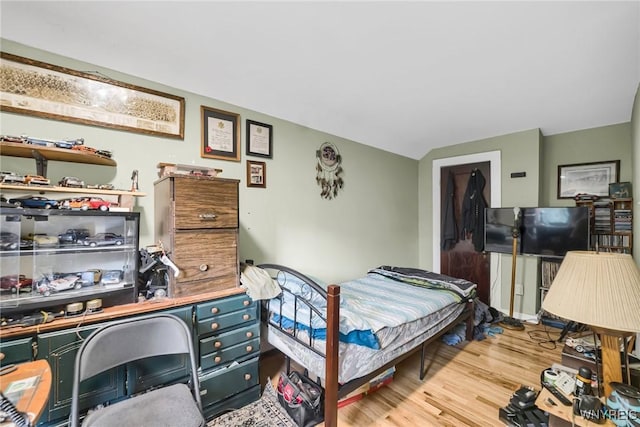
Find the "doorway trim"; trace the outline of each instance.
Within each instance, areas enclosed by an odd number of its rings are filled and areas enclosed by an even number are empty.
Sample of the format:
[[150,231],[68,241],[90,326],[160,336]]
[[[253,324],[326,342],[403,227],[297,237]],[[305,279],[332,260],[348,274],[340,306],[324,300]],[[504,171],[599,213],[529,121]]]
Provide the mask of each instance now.
[[[491,184],[490,194],[491,198],[488,206],[495,207],[501,207],[501,151],[493,151],[459,156],[432,160],[432,215],[433,219],[432,232],[433,250],[432,268],[435,273],[440,273],[440,263],[441,209],[441,168],[472,163],[490,162]],[[501,307],[501,296],[498,271],[499,263],[499,257],[491,257],[490,270],[490,300],[491,306],[497,307]],[[494,283],[499,286],[493,286]]]

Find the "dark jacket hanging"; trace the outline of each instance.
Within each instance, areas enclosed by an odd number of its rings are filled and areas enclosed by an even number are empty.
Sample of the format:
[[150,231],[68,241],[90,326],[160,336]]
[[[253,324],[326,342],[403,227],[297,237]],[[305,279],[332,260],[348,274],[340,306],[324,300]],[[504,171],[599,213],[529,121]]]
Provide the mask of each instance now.
[[446,188],[446,193],[444,203],[442,230],[441,241],[441,246],[442,250],[449,250],[454,247],[458,240],[458,235],[457,224],[455,216],[455,206],[454,202],[455,192],[455,187],[454,174],[450,171],[449,171]]
[[470,233],[475,250],[481,252],[484,248],[484,215],[487,204],[484,198],[483,193],[486,181],[480,170],[474,169],[471,173],[467,187],[464,195],[462,209],[462,238],[466,238]]

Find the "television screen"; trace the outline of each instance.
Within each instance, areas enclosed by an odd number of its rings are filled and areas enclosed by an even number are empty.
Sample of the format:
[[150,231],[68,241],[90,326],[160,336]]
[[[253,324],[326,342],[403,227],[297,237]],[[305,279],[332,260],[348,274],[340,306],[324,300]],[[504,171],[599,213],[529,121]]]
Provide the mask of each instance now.
[[[484,250],[487,252],[512,253],[513,249],[513,231],[515,215],[512,208],[485,208],[485,246]],[[518,242],[516,253],[521,254],[522,250],[521,241]]]
[[[589,250],[589,213],[587,207],[542,207],[540,208],[522,208],[520,214],[519,241],[518,239],[517,253],[550,257],[563,257],[569,250]],[[489,252],[512,253],[512,247],[513,241],[512,232],[515,216],[512,208],[487,208],[485,212],[485,251]]]

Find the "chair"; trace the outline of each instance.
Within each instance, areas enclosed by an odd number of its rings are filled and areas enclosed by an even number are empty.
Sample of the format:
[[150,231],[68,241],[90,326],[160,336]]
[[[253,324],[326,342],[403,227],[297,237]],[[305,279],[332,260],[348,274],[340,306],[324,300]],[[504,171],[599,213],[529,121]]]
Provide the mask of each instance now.
[[69,426],[75,427],[79,426],[79,392],[81,382],[105,371],[124,364],[149,357],[170,354],[188,354],[191,371],[190,385],[180,383],[168,386],[134,396],[88,413],[81,426],[116,426],[120,427],[161,426],[181,427],[204,426],[205,422],[202,412],[196,361],[191,334],[188,326],[176,316],[165,314],[154,314],[136,318],[113,322],[95,331],[84,341],[76,355]]

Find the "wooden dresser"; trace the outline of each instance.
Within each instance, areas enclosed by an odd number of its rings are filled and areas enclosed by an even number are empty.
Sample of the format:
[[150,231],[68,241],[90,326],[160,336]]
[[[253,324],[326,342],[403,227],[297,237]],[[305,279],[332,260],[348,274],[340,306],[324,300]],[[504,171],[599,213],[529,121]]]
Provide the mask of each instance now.
[[239,213],[238,208],[238,180],[188,175],[169,175],[155,182],[154,186],[155,224],[155,234],[156,242],[161,241],[170,258],[180,268],[180,275],[176,278],[171,274],[168,293],[170,297],[192,295],[235,287],[239,286],[238,241]]

